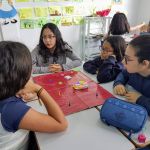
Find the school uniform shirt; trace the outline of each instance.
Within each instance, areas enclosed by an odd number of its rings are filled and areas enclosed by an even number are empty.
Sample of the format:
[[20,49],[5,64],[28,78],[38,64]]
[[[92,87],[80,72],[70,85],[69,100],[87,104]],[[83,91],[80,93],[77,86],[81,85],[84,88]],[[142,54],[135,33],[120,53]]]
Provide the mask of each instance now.
[[[76,56],[72,51],[68,45],[66,43],[65,47],[66,49],[70,49],[71,51],[66,51],[66,53],[64,54],[58,54],[58,57],[57,58],[55,57],[51,54],[49,54],[48,62],[46,63],[45,64],[43,58],[39,53],[40,47],[38,46],[31,52],[32,60],[33,69],[33,73],[49,73],[49,71],[48,67],[50,64],[54,64],[54,63],[62,65],[63,69],[65,70],[69,70],[76,67],[80,66],[82,63],[81,59]],[[68,58],[72,61],[67,61],[67,59]]]
[[150,32],[141,32],[140,35],[150,35]]
[[18,129],[19,124],[21,120],[26,113],[30,108],[30,106],[27,106],[21,99],[14,96],[0,101],[0,150],[26,150],[28,145],[28,139],[29,131],[21,129]]
[[139,97],[136,102],[137,104],[141,105],[147,109],[149,116],[150,114],[150,91],[149,93],[150,85],[150,76],[144,77],[139,74],[135,73],[129,73],[125,70],[123,71],[119,74],[114,82],[114,86],[118,85],[119,84],[125,85],[127,84],[131,86],[137,91],[143,95]]
[[97,78],[98,82],[103,83],[104,83],[114,80],[116,77],[124,68],[123,64],[121,62],[117,62],[115,58],[113,56],[109,56],[109,58],[104,60],[102,60],[100,56],[98,57],[93,60],[92,60],[85,62],[83,66],[84,70],[88,72],[88,73],[95,74],[97,73]]

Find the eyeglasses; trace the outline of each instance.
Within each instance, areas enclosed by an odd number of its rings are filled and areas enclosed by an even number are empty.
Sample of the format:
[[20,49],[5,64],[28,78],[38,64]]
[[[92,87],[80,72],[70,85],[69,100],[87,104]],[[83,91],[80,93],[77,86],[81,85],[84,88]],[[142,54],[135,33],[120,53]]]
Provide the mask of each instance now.
[[113,51],[111,50],[102,48],[101,50],[104,52],[111,53],[113,53]]
[[99,49],[104,52],[110,53],[114,53],[114,51],[103,47],[99,46]]
[[125,65],[126,63],[127,65],[129,61],[135,61],[131,59],[130,59],[126,56],[124,56]]
[[49,35],[51,36],[45,36],[41,37],[44,39],[42,40],[50,39],[51,40],[55,38],[57,36],[53,35],[54,36]]

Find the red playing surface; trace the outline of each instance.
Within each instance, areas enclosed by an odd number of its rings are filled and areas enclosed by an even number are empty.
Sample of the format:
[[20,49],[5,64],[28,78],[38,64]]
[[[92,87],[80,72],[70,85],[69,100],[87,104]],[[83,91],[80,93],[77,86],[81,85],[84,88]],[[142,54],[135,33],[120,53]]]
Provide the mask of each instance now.
[[[114,96],[88,77],[81,72],[71,71],[70,71],[61,72],[61,73],[51,74],[41,75],[33,78],[36,83],[37,83],[47,90],[54,99],[56,101],[63,111],[65,115],[67,115],[89,108],[99,105],[102,105],[107,98],[112,97]],[[74,90],[72,86],[73,85],[80,80],[85,81],[88,83],[88,87],[87,89],[79,90]],[[69,79],[65,79],[65,76],[71,76],[72,78],[68,80]]]

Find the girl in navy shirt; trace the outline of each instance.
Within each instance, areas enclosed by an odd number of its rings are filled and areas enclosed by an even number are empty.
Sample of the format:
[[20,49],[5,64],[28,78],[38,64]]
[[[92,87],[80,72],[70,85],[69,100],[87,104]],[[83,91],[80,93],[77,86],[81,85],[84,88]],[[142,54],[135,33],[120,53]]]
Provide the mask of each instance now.
[[83,67],[86,72],[93,74],[97,74],[97,78],[98,82],[103,83],[111,81],[115,79],[116,77],[122,70],[124,68],[122,62],[121,62],[124,56],[124,54],[126,46],[124,39],[120,36],[109,36],[111,37],[107,37],[104,41],[101,52],[100,51],[100,56],[99,56],[93,60],[88,61],[84,63]]
[[[32,62],[30,52],[26,46],[20,43],[16,42],[6,41],[2,41],[0,44],[0,88],[1,86],[0,95],[0,149],[13,149],[17,150],[22,149],[24,150],[27,149],[28,137],[29,129],[30,131],[45,132],[56,132],[65,130],[67,126],[67,122],[64,115],[59,107],[50,95],[41,86],[34,83],[30,80],[31,73],[32,67]],[[33,109],[24,102],[21,97],[27,93],[32,93],[37,95],[42,101],[46,108],[48,114],[40,113]]]
[[[125,96],[127,100],[133,103],[137,103],[137,104],[141,105],[147,109],[149,116],[150,114],[150,91],[149,93],[150,85],[150,35],[142,35],[132,40],[127,47],[126,51],[125,52],[125,56],[123,62],[124,65],[126,69],[118,75],[114,83],[114,92],[119,95]],[[137,92],[129,91],[127,90],[125,86],[127,84],[133,87]]]

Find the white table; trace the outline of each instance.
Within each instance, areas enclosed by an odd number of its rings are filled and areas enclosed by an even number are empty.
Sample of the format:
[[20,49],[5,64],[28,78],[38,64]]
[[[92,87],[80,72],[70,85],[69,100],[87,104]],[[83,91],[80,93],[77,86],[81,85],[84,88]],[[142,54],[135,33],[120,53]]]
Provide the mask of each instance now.
[[[133,141],[136,147],[143,147],[149,144],[150,144],[150,117],[148,117],[148,121],[147,121],[145,126],[141,132],[134,134],[131,135],[131,141]],[[110,83],[100,84],[103,88],[107,90],[111,93],[116,97],[122,99],[124,99],[124,97],[116,95],[114,95],[113,90],[113,82],[108,82]],[[138,135],[141,133],[143,133],[146,137],[146,142],[144,143],[139,143],[138,139]],[[129,86],[127,86],[127,89],[129,89],[133,91],[134,89]],[[124,131],[122,131],[127,137],[129,133],[128,133]],[[97,107],[100,109],[101,107],[102,106]]]
[[[86,110],[77,113],[67,116],[67,119],[69,123],[69,127],[66,131],[59,133],[55,133],[51,134],[47,133],[39,133],[37,132],[35,133],[38,145],[40,149],[41,150],[50,150],[48,149],[57,150],[93,150],[91,149],[97,150],[101,150],[99,149],[106,150],[111,150],[109,149],[118,150],[130,150],[134,148],[134,147],[130,141],[124,136],[115,128],[111,127],[111,128],[102,123],[99,118],[99,111],[94,108]],[[31,105],[35,108],[36,108],[36,110],[39,104],[38,103],[34,106],[34,104]],[[43,111],[41,106],[38,107],[41,107],[39,111]]]
[[[130,150],[134,148],[134,145],[124,136],[116,128],[107,126],[100,121],[99,113],[97,109],[96,108],[92,108],[92,109],[85,110],[71,115],[67,116],[67,119],[69,123],[69,127],[66,131],[59,133],[52,133],[54,134],[46,133],[41,133],[35,132],[36,137],[38,145],[40,149],[41,150],[50,150],[48,149],[57,150],[92,150],[90,149],[98,150],[102,149],[103,150],[111,150],[109,149],[116,150]],[[30,106],[41,112],[45,112],[46,113],[44,106],[40,106],[37,100],[29,103]],[[107,84],[103,84],[102,86],[107,89],[109,87],[110,90],[112,90],[112,83],[114,82],[111,82]],[[96,76],[88,74],[85,74],[88,76],[92,79],[96,81]]]

